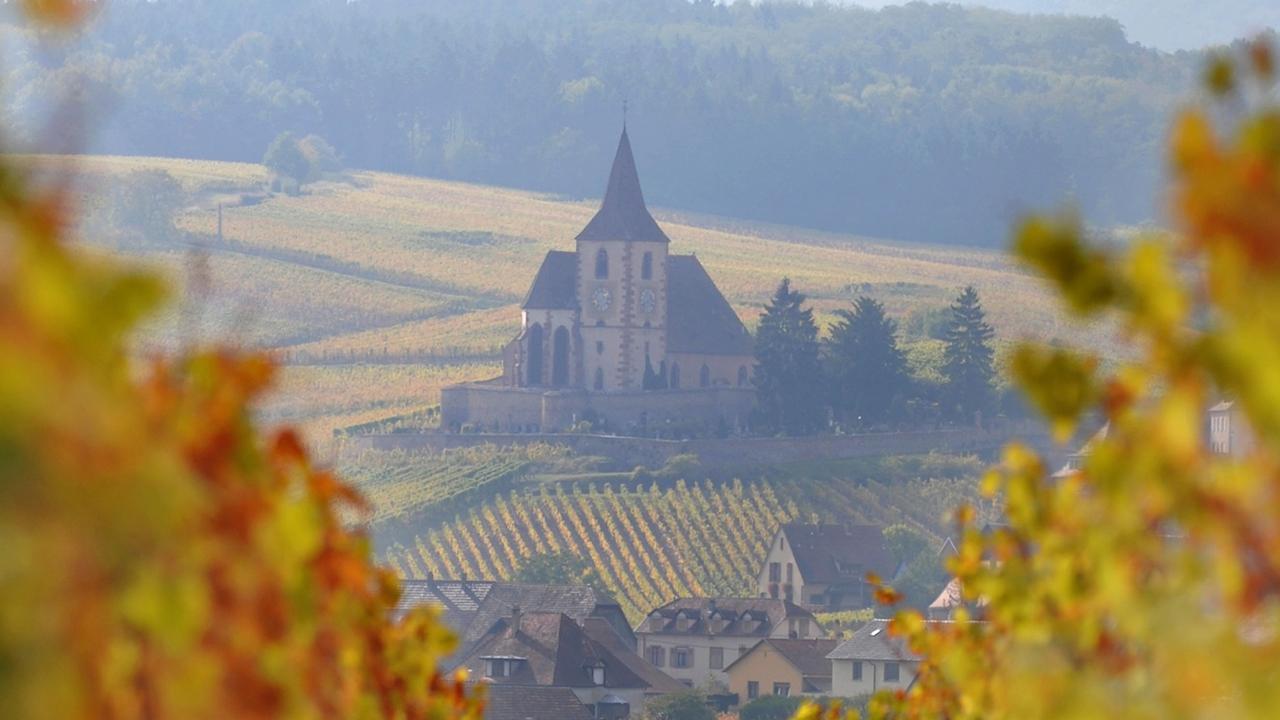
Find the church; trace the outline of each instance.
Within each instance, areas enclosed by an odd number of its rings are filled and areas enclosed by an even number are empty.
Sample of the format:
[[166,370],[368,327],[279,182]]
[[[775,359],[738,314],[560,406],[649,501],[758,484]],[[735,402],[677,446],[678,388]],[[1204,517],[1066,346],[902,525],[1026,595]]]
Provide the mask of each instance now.
[[503,349],[503,375],[490,380],[447,387],[442,391],[441,412],[443,429],[494,432],[560,432],[586,421],[598,430],[648,435],[671,426],[708,431],[742,428],[754,403],[752,337],[695,255],[670,254],[670,240],[645,205],[629,138],[623,128],[600,209],[577,236],[574,251],[548,251],[521,306],[521,332]]

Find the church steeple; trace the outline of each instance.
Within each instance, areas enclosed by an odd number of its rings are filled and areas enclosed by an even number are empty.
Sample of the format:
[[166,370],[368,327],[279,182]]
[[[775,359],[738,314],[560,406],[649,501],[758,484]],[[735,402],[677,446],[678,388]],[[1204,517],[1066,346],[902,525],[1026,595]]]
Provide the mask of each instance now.
[[670,242],[646,208],[627,131],[624,124],[601,207],[592,219],[576,238],[581,241],[629,241]]

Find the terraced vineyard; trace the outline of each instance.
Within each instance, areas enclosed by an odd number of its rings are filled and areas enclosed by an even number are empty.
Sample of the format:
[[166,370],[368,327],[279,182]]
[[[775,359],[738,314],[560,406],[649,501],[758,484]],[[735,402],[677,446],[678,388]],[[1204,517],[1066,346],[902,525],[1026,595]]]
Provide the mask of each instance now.
[[[840,518],[845,521],[889,524],[901,521],[919,527],[935,538],[945,532],[943,520],[947,509],[975,495],[973,481],[953,478],[891,482],[782,479],[743,483],[679,482],[669,489],[624,484],[566,490],[560,486],[508,492],[387,551],[387,561],[405,577],[438,577],[509,578],[534,554],[568,551],[588,559],[631,618],[638,619],[649,609],[683,594],[752,595],[758,565],[777,525],[796,519]],[[955,459],[955,471],[976,473],[976,460]]]

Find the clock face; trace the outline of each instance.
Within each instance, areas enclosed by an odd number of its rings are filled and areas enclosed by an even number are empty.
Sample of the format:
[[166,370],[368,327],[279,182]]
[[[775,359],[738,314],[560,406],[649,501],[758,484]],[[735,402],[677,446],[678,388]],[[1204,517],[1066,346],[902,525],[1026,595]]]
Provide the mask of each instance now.
[[639,298],[640,309],[646,314],[652,314],[656,308],[656,295],[652,289],[647,288],[641,291]]
[[599,312],[605,312],[609,309],[611,302],[611,294],[607,287],[597,287],[593,292],[591,298],[591,302],[594,309]]

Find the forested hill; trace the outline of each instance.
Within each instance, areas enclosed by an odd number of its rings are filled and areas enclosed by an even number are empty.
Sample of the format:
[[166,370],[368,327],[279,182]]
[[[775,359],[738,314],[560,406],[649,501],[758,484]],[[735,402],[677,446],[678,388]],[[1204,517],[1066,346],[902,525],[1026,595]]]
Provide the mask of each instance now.
[[1154,51],[1130,42],[1112,20],[1019,15],[951,5],[915,4],[876,11],[855,7],[637,0],[113,0],[84,38],[37,47],[13,42],[21,28],[7,27],[3,110],[29,144],[40,145],[40,120],[53,98],[73,92],[93,102],[91,151],[256,161],[281,130],[319,134],[337,148],[349,165],[592,197],[599,195],[619,128],[622,100],[629,99],[632,136],[649,201],[660,206],[877,236],[945,243],[1002,244],[1017,212],[1071,198],[1099,225],[1149,220],[1168,112],[1194,83],[1199,57]]

